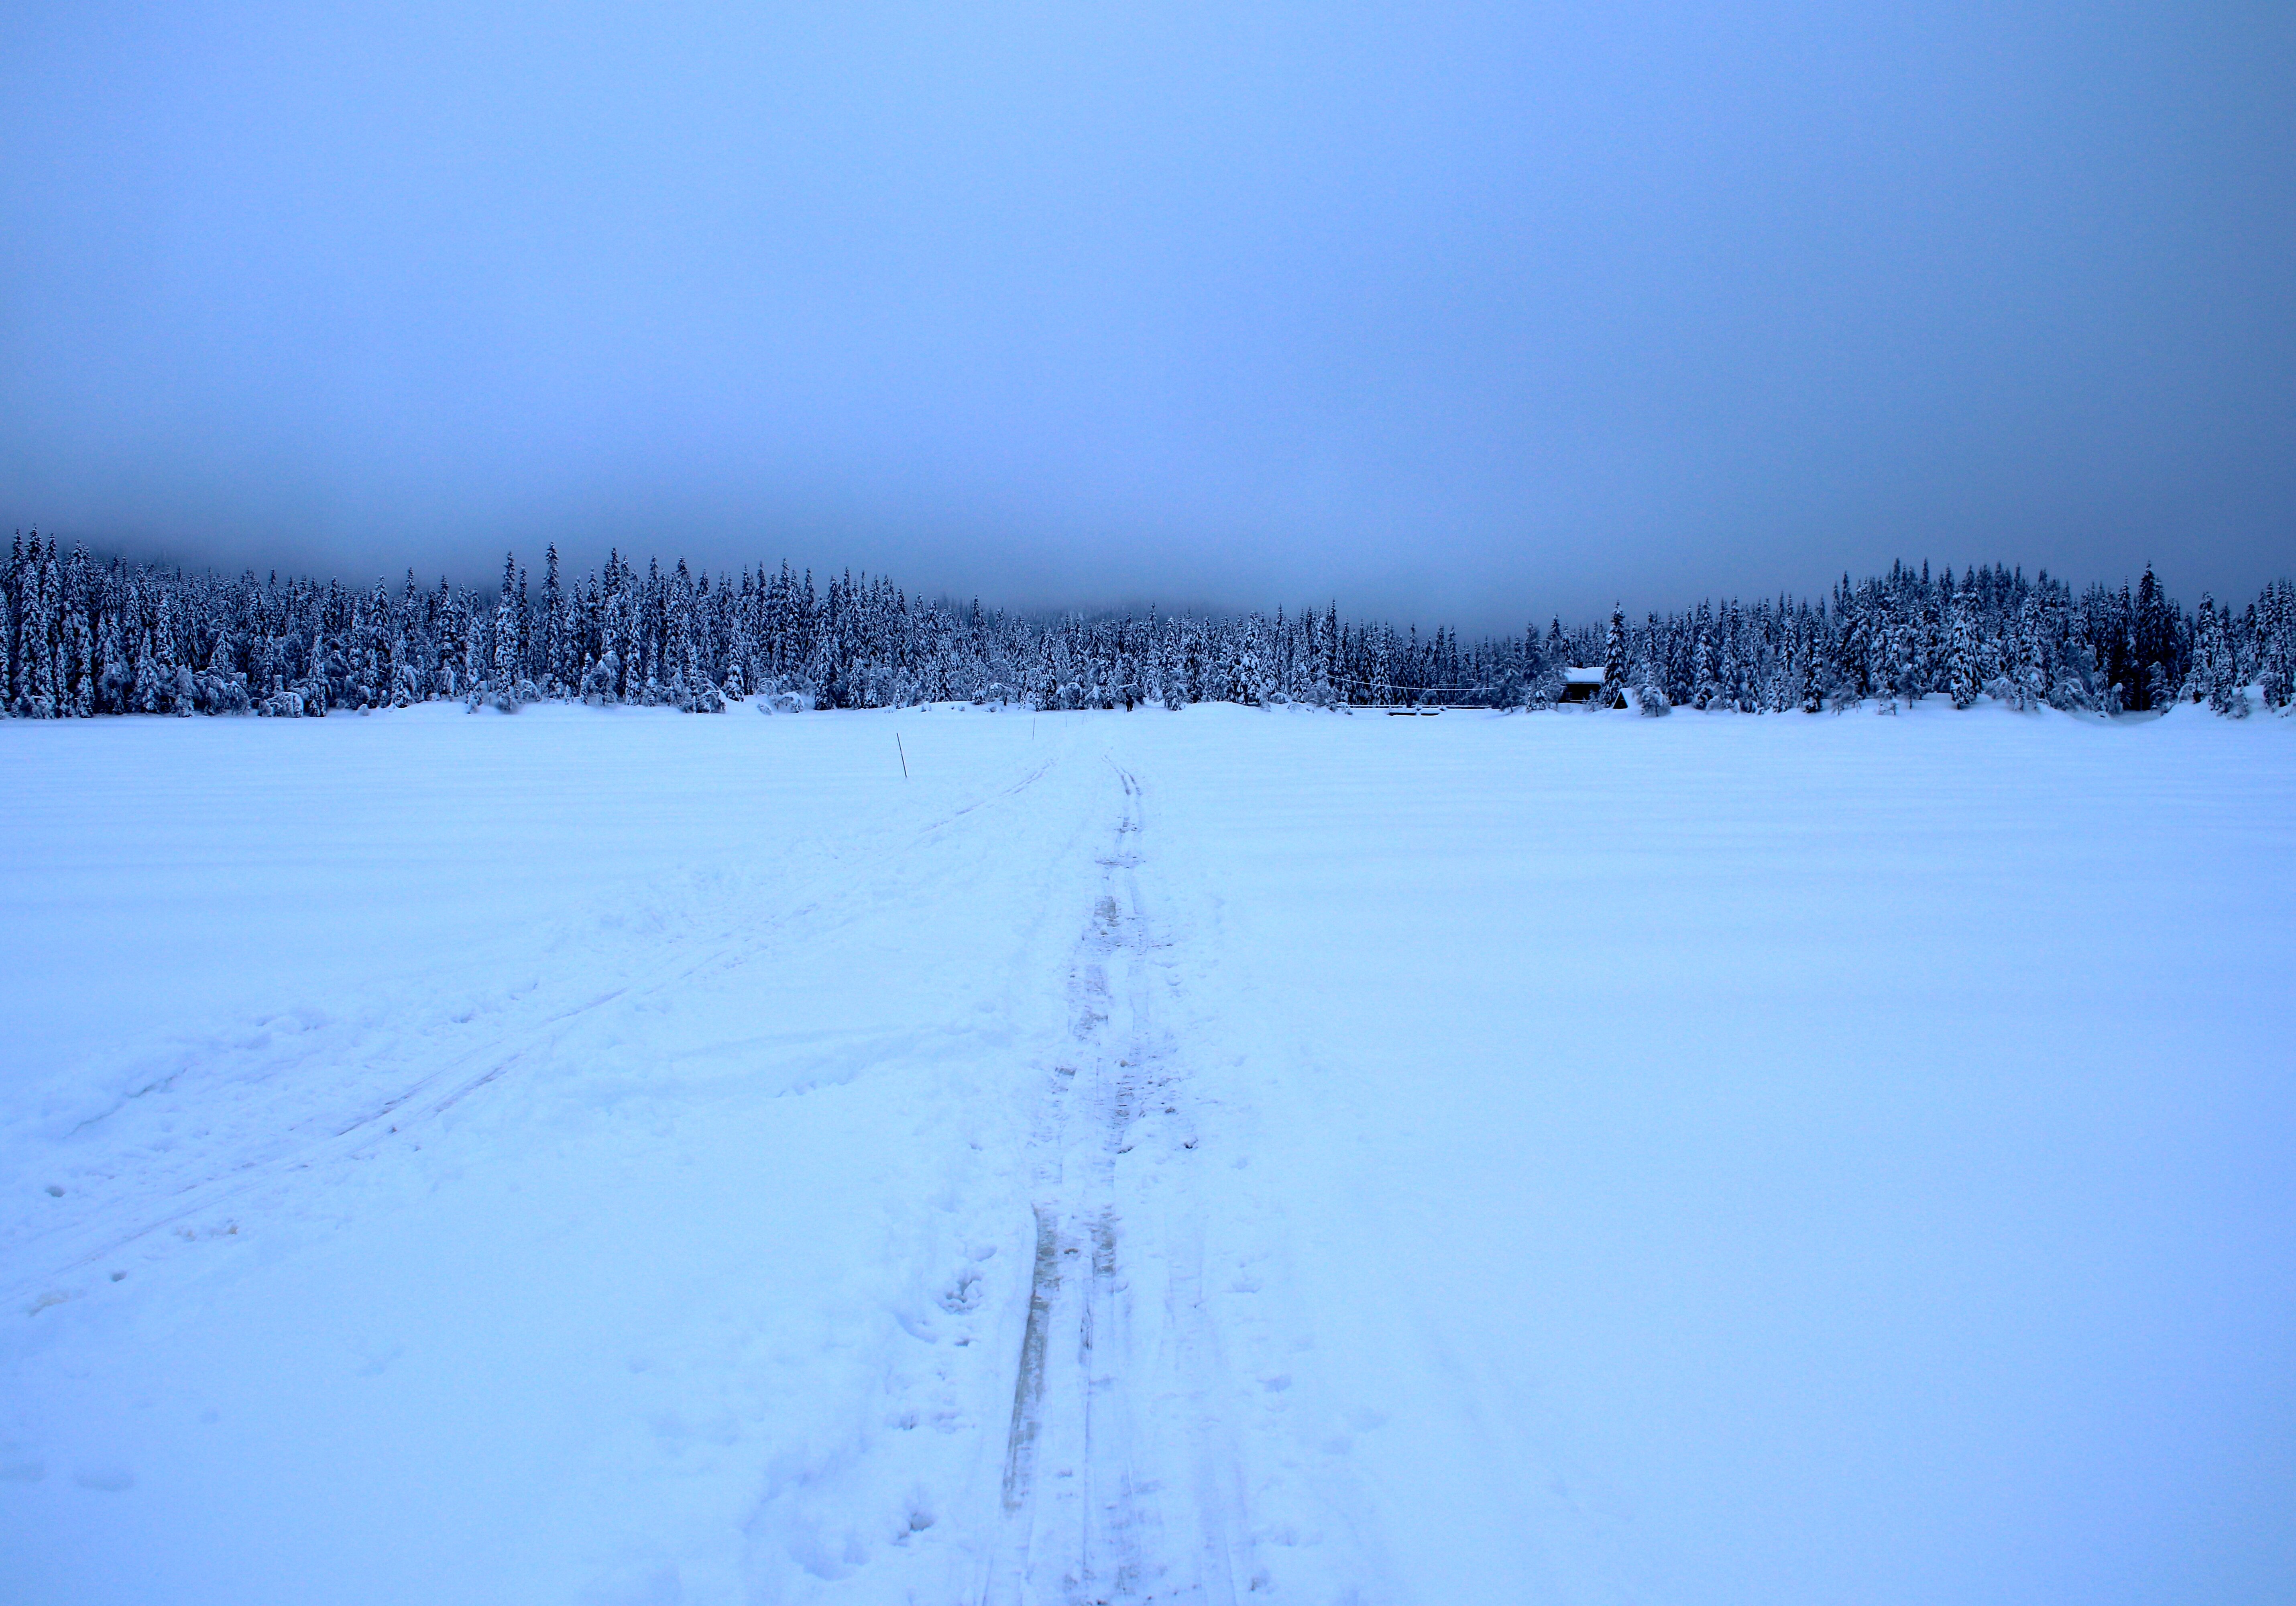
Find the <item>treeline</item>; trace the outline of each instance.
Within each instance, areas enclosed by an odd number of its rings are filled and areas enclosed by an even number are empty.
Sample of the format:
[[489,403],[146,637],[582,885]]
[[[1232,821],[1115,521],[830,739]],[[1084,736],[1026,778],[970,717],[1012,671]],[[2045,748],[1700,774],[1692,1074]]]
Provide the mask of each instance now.
[[1963,708],[1988,696],[2015,707],[2124,712],[2190,699],[2234,715],[2288,705],[2296,680],[2296,587],[2276,581],[2236,614],[2206,597],[2188,614],[2166,595],[2149,569],[2134,587],[2086,589],[2004,568],[1893,570],[1814,599],[1734,600],[1634,623],[1623,618],[1466,642],[1456,632],[1343,620],[1334,607],[1220,618],[1187,614],[1043,617],[911,597],[885,579],[758,569],[720,580],[611,556],[603,569],[570,581],[551,548],[536,584],[512,557],[493,596],[447,584],[348,589],[334,581],[209,574],[102,560],[37,538],[15,539],[1,577],[6,712],[25,718],[248,712],[293,718],[447,698],[508,706],[550,698],[665,705],[706,712],[760,695],[784,707],[873,707],[957,700],[1069,710],[1199,703],[1546,707],[1563,700],[1570,668],[1600,668],[1595,706],[1814,712],[1943,696]]

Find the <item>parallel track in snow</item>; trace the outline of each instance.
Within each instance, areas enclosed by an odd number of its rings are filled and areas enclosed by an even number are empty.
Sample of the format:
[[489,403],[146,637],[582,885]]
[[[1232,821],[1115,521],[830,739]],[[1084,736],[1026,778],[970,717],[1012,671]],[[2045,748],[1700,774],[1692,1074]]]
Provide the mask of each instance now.
[[1218,1407],[1217,1349],[1203,1305],[1193,1132],[1185,1058],[1160,1026],[1159,996],[1171,985],[1140,885],[1145,809],[1138,779],[1118,766],[1122,799],[1097,897],[1067,976],[1070,1043],[1051,1072],[1031,1141],[1035,1250],[1001,1478],[1000,1529],[980,1597],[984,1606],[1097,1606],[1105,1602],[1193,1602],[1234,1606],[1239,1569],[1232,1536],[1243,1529],[1242,1478]]

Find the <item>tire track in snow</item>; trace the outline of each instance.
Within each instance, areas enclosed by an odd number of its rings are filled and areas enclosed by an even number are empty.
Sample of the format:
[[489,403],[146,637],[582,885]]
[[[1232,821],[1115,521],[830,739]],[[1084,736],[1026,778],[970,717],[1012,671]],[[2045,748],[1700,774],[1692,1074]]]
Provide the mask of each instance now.
[[1036,1207],[1036,1239],[1030,1292],[1021,1353],[1015,1377],[1013,1406],[1003,1478],[1003,1505],[1008,1513],[1019,1511],[1028,1503],[1034,1473],[1036,1440],[1043,1392],[1045,1354],[1054,1295],[1059,1285],[1060,1236],[1056,1215],[1048,1207]]
[[1242,1528],[1242,1480],[1217,1406],[1216,1347],[1206,1341],[1189,1089],[1176,1050],[1158,1025],[1157,989],[1170,986],[1139,884],[1145,797],[1136,776],[1113,764],[1124,797],[1095,907],[1072,958],[1069,983],[1071,1048],[1053,1071],[1035,1137],[1036,1249],[1005,1447],[998,1539],[980,1597],[986,1606],[1191,1601],[1233,1606],[1237,1593],[1228,1535]]

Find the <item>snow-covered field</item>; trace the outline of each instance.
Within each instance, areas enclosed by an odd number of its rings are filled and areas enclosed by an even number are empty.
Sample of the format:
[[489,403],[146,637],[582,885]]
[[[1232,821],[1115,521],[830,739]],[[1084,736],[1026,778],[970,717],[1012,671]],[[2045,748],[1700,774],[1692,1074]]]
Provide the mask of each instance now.
[[954,709],[766,719],[541,707],[511,717],[434,706],[368,718],[0,723],[0,1599],[64,1602],[1988,1602],[2286,1600],[2296,1594],[2296,723],[2180,712],[2136,724],[1926,706],[1904,717],[1341,716],[1233,708],[1046,716]]

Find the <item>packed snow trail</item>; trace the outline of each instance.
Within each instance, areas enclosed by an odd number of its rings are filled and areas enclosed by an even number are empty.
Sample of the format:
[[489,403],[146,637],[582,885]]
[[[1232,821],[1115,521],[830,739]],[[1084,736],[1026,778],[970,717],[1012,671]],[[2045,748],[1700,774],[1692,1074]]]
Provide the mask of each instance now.
[[[1395,1600],[1352,1536],[1323,1536],[1318,1495],[1284,1471],[1281,1446],[1263,1442],[1254,1486],[1239,1437],[1276,1426],[1251,1406],[1265,1387],[1232,1374],[1205,1282],[1207,1187],[1200,1064],[1172,1021],[1190,1013],[1184,973],[1200,966],[1157,906],[1146,788],[1098,742],[1064,743],[1052,785],[1089,795],[1097,821],[1068,841],[1070,941],[1031,989],[1051,1002],[1009,1095],[1016,1122],[1002,1182],[977,1171],[950,1207],[972,1221],[967,1264],[940,1276],[931,1312],[904,1319],[869,1370],[882,1378],[890,1435],[862,1421],[844,1447],[780,1477],[750,1521],[749,1586],[760,1600],[934,1600],[982,1606],[1086,1606],[1120,1602],[1219,1602],[1274,1589],[1276,1574],[1255,1557],[1259,1528],[1281,1535],[1300,1600]],[[1238,1268],[1277,1259],[1269,1215],[1231,1196],[1225,1213]],[[885,1549],[858,1538],[856,1515],[884,1502],[911,1529]],[[1231,1086],[1219,1112],[1233,1123],[1242,1103]]]
[[1160,1001],[1178,984],[1159,947],[1140,885],[1148,848],[1144,790],[1132,773],[1111,763],[1124,802],[1101,865],[1105,874],[1066,978],[1071,1036],[1045,1084],[1043,1108],[1030,1143],[1034,1255],[1000,1488],[1005,1525],[982,1599],[987,1606],[1199,1600],[1230,1606],[1237,1595],[1232,1531],[1248,1527],[1241,1478],[1209,1373],[1218,1352],[1202,1326],[1201,1198],[1189,1178],[1197,1158],[1187,1056],[1160,1026]]

